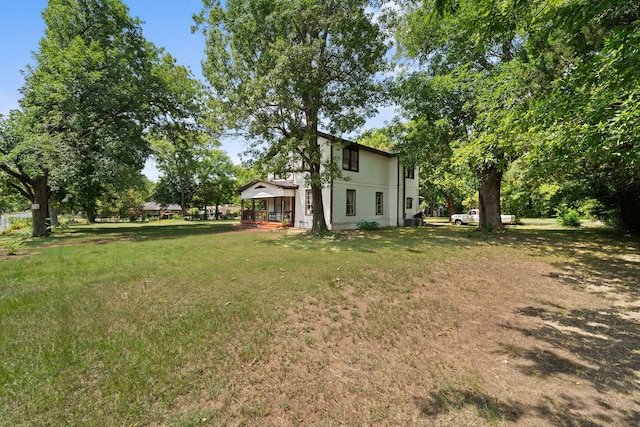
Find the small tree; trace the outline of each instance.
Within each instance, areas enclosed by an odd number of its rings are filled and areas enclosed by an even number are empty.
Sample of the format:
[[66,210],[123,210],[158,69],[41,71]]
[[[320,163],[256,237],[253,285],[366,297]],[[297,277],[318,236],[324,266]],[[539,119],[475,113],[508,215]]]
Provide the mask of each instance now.
[[238,184],[234,175],[236,168],[226,153],[220,150],[210,150],[204,153],[196,174],[196,197],[201,201],[203,208],[206,212],[210,202],[215,206],[215,219],[219,218],[219,204],[231,202]]

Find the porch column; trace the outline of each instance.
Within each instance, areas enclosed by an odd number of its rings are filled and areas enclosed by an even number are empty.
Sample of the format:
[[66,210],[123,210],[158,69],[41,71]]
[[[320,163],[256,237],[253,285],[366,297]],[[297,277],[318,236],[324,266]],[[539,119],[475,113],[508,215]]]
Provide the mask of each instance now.
[[291,222],[292,226],[295,226],[295,197],[291,197],[290,199],[291,207]]
[[252,209],[251,218],[254,223],[256,221],[255,214],[255,199],[252,199]]

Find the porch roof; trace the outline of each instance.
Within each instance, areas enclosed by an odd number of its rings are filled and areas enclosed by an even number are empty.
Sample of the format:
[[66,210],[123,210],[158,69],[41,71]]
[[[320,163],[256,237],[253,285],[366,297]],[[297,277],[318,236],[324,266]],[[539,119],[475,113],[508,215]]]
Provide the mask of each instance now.
[[255,180],[237,190],[237,193],[241,195],[241,199],[245,200],[248,199],[259,199],[279,197],[295,197],[295,191],[298,187],[298,185],[284,180],[273,180],[269,181],[259,180]]

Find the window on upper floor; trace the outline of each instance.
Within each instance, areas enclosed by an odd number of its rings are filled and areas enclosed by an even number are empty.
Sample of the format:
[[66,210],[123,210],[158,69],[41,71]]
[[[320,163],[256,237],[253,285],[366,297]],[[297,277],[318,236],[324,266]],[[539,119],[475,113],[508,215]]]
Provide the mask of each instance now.
[[415,169],[416,168],[410,167],[405,167],[405,178],[412,179],[414,179]]
[[358,147],[352,146],[348,146],[343,148],[342,155],[343,155],[342,160],[342,166],[343,170],[347,170],[357,172],[359,171],[359,152]]

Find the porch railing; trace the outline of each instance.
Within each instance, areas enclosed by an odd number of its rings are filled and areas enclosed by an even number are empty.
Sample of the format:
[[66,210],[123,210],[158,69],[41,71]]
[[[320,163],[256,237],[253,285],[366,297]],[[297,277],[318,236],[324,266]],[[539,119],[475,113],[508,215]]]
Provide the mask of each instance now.
[[279,212],[269,212],[266,210],[244,210],[242,214],[242,221],[259,222],[282,222],[284,218],[284,220],[291,223],[292,217],[292,211]]
[[292,211],[286,211],[284,212],[269,212],[268,217],[269,221],[272,222],[282,222],[284,218],[287,222],[291,222],[292,215]]
[[246,221],[259,222],[267,222],[268,218],[268,211],[264,210],[245,210],[242,214],[242,220]]

